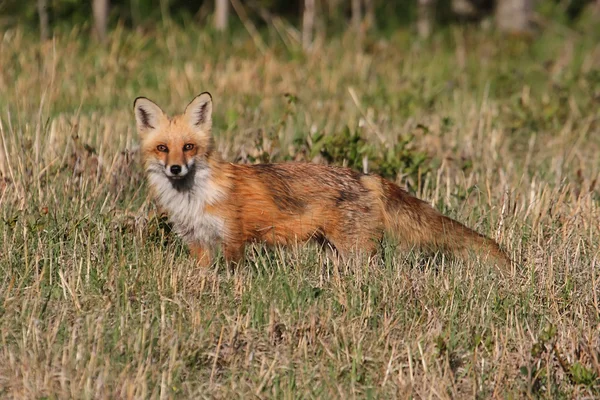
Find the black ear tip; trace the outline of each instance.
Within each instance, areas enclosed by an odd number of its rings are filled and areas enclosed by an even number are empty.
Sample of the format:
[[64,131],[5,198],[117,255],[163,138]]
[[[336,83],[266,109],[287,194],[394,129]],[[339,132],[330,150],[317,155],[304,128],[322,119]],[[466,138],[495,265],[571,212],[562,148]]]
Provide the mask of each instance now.
[[141,100],[149,100],[146,97],[140,96],[136,98],[135,99],[133,105],[134,109],[135,108],[138,101]]
[[211,96],[210,92],[206,91],[201,93],[196,97],[199,97],[203,95],[208,95],[208,96],[212,102],[212,94]]

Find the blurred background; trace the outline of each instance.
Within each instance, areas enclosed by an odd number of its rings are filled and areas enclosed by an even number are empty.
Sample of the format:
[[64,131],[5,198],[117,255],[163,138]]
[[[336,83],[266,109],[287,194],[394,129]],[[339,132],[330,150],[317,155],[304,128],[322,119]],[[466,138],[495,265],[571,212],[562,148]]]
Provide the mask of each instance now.
[[310,46],[315,37],[325,37],[349,30],[361,33],[376,32],[389,33],[395,29],[410,27],[415,29],[421,37],[428,37],[436,27],[459,23],[479,24],[483,29],[494,27],[503,32],[529,35],[553,22],[558,22],[573,27],[582,19],[590,18],[600,24],[600,0],[397,0],[393,1],[375,0],[138,0],[32,0],[28,1],[4,0],[0,4],[0,28],[6,29],[21,24],[39,31],[41,39],[47,39],[65,27],[80,25],[101,39],[105,38],[115,26],[121,25],[129,29],[149,29],[154,25],[168,21],[179,24],[196,24],[202,28],[219,31],[246,28],[253,34],[258,34],[254,30],[270,25],[284,27],[288,22],[306,48]]

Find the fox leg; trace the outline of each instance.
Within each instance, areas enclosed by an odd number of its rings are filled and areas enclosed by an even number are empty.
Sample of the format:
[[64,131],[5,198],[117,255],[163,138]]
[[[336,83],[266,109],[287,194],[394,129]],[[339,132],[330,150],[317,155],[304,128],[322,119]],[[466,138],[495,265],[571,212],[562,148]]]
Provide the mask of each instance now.
[[245,247],[244,243],[233,242],[223,243],[223,250],[225,261],[228,266],[238,266],[242,264],[244,259],[244,251]]
[[193,257],[196,258],[198,264],[202,267],[207,268],[211,266],[212,260],[212,253],[208,247],[203,246],[199,244],[191,244],[190,247],[190,252]]
[[347,260],[348,256],[346,252],[341,252],[333,243],[329,242],[321,248],[324,249],[327,257],[331,259],[336,267],[339,268],[339,266]]
[[362,254],[368,257],[374,257],[377,253],[379,244],[380,234],[372,234],[370,231],[363,234],[353,235],[330,235],[326,238],[333,246],[341,260],[346,260],[353,254]]

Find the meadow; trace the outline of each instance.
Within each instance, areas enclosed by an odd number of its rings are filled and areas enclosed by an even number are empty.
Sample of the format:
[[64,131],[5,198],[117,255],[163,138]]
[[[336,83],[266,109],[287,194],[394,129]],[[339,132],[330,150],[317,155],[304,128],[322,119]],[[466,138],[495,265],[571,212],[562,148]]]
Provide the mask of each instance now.
[[[118,25],[104,45],[91,42],[83,28],[65,29],[44,44],[24,28],[6,30],[0,38],[0,398],[469,398],[589,398],[600,396],[600,182],[600,34],[592,23],[573,29],[551,22],[533,38],[507,38],[472,27],[448,27],[422,42],[408,29],[384,35],[317,37],[312,50],[304,53],[293,28],[279,24],[252,38],[244,32],[221,36],[187,24],[132,31]],[[231,271],[219,260],[209,272],[198,268],[164,219],[156,215],[139,160],[132,105],[136,96],[148,96],[170,113],[180,112],[202,90],[213,93],[216,143],[228,161],[244,163],[301,160],[345,165],[378,173],[402,184],[446,214],[499,241],[516,263],[505,276],[475,256],[463,262],[439,253],[399,253],[387,242],[375,264],[351,261],[338,270],[313,246],[285,249],[248,248],[246,265]]]

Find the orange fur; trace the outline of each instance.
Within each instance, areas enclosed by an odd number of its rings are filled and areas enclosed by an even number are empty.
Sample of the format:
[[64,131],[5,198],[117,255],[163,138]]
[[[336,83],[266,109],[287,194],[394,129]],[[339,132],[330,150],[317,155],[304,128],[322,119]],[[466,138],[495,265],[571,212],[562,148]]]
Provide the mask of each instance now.
[[[160,205],[167,210],[176,230],[190,246],[192,252],[204,266],[210,264],[216,245],[222,245],[225,257],[229,262],[238,262],[242,259],[246,243],[256,241],[272,245],[287,245],[314,240],[333,249],[344,258],[356,249],[374,254],[385,232],[391,233],[401,245],[446,250],[461,256],[471,249],[489,254],[505,267],[511,261],[494,241],[439,213],[425,202],[414,197],[398,186],[378,176],[358,173],[350,169],[307,163],[240,165],[224,162],[214,148],[211,133],[212,99],[208,93],[203,93],[192,101],[183,114],[172,118],[167,117],[157,105],[144,98],[137,98],[134,106],[138,129],[142,142],[142,152],[150,183]],[[172,173],[178,165],[183,169],[176,177]]]

